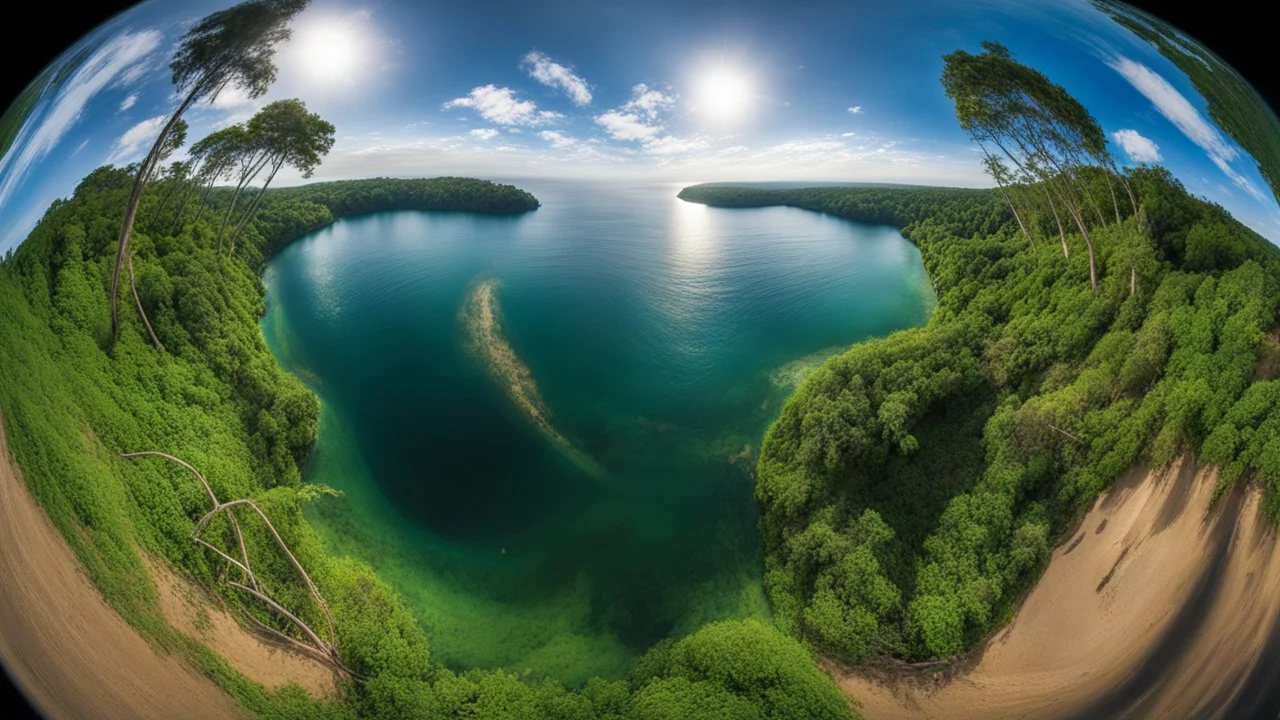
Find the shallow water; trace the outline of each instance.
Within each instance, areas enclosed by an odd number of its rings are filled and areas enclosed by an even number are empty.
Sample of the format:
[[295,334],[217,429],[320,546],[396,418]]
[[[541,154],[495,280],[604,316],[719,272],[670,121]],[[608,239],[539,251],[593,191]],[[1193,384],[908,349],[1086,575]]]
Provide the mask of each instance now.
[[305,477],[344,491],[343,499],[321,501],[308,512],[333,550],[367,561],[401,594],[428,631],[434,655],[453,667],[500,667],[575,683],[593,675],[617,676],[654,641],[719,618],[766,615],[750,468],[765,430],[805,371],[847,344],[925,322],[934,302],[917,250],[891,228],[858,224],[793,208],[714,209],[677,200],[679,186],[522,181],[543,206],[519,217],[413,212],[380,213],[346,219],[290,244],[267,268],[268,308],[262,330],[280,361],[322,397],[320,436]]

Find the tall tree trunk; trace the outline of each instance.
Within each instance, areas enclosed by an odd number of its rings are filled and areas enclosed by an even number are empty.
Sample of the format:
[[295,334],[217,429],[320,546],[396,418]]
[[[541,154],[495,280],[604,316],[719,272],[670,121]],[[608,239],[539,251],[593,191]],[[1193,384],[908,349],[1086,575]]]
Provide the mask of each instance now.
[[1060,236],[1064,258],[1069,258],[1069,249],[1063,224],[1059,213],[1050,193],[1046,185],[1042,183],[1042,190],[1045,198],[1051,210],[1057,226]]
[[1028,240],[1030,245],[1034,248],[1036,244],[1033,237],[1029,231],[1009,193],[1003,185],[999,184],[1000,191],[1006,203],[1009,207],[1022,233]]
[[131,252],[127,259],[130,286],[137,310],[153,343],[159,350],[163,351],[164,347],[150,324],[149,319],[144,310],[136,287],[136,283]]
[[181,201],[175,213],[173,221],[169,231],[171,235],[176,232],[180,226],[183,215],[190,198],[198,187],[192,182],[188,182],[183,190]]
[[1139,209],[1131,186],[1126,176],[1122,173],[1117,173],[1121,181],[1122,186],[1125,190],[1130,201],[1133,213],[1136,217]]
[[209,197],[212,192],[216,179],[211,179],[203,191],[200,204],[197,210],[194,222],[198,223],[201,219]]
[[234,255],[236,245],[236,241],[240,233],[256,212],[261,202],[262,198],[274,177],[282,166],[282,162],[277,161],[251,205],[240,220],[230,236],[230,254]]
[[149,224],[159,224],[164,210],[168,203],[173,197],[185,184],[185,180],[170,178],[167,182],[166,186],[157,205],[148,221]]
[[1136,266],[1131,265],[1131,271],[1130,294],[1131,298],[1136,292],[1137,279],[1136,276]]
[[163,128],[138,171],[127,204],[120,234],[112,277],[110,292],[111,335],[114,341],[118,331],[118,288],[120,276],[128,250],[128,243],[131,236],[146,179],[155,163],[161,147],[169,134],[187,108],[192,104],[202,91],[201,85],[197,84],[184,99]]
[[1115,192],[1111,174],[1109,170],[1105,168],[1103,168],[1107,182],[1108,189],[1112,200],[1115,219],[1117,225],[1121,223],[1121,217],[1117,197]]
[[1092,245],[1090,236],[1079,209],[1069,201],[1064,203],[1069,213],[1076,223],[1085,241],[1088,255],[1090,274],[1091,290],[1096,296],[1098,283],[1097,278],[1097,273],[1094,250]]
[[255,156],[241,173],[240,179],[219,229],[217,246],[220,253],[225,229],[233,214],[239,197],[244,189],[261,170],[267,161],[265,157],[260,161]]

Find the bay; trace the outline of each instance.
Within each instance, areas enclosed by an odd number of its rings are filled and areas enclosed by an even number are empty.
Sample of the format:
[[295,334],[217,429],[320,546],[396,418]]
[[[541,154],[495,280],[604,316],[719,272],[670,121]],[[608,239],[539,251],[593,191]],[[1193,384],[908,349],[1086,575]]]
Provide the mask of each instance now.
[[935,302],[917,250],[893,228],[860,224],[795,208],[716,209],[677,200],[678,185],[523,180],[515,183],[537,195],[543,207],[518,217],[431,212],[376,213],[342,220],[290,244],[267,266],[264,336],[279,362],[305,380],[322,399],[320,432],[304,477],[340,490],[344,497],[321,499],[307,513],[331,550],[369,564],[400,594],[427,630],[434,656],[454,668],[491,667],[578,684],[593,676],[618,677],[654,642],[719,619],[767,615],[750,470],[765,431],[805,372],[851,343],[924,323]]

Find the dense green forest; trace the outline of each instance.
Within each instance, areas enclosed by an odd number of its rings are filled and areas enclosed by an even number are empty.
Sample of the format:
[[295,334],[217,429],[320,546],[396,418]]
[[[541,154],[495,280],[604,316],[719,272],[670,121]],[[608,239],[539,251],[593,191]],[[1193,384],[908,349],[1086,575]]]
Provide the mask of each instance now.
[[1052,243],[1029,244],[996,190],[826,188],[782,191],[710,186],[687,187],[681,198],[720,207],[788,205],[862,221],[894,224],[919,248],[939,300],[929,325],[855,346],[814,372],[797,391],[767,434],[757,466],[756,490],[766,553],[765,585],[778,622],[822,651],[852,662],[880,654],[914,660],[946,658],[972,645],[1008,618],[1014,602],[1038,577],[1056,540],[1111,481],[1136,461],[1165,466],[1186,450],[1223,467],[1221,493],[1246,478],[1267,488],[1267,509],[1280,518],[1280,435],[1277,312],[1280,308],[1280,250],[1214,205],[1190,196],[1165,170],[1142,168],[1128,172],[1140,212],[1092,232],[1102,274],[1098,294],[1090,293],[1086,255],[1064,256]]
[[[140,299],[165,350],[153,347],[138,315],[123,312],[121,333],[112,341],[107,293],[121,216],[130,193],[131,170],[106,167],[86,176],[70,199],[54,203],[26,241],[0,267],[0,402],[12,450],[33,493],[53,519],[111,605],[154,642],[192,658],[257,715],[273,717],[610,718],[850,718],[853,710],[803,646],[769,625],[754,621],[720,622],[653,648],[624,679],[594,681],[572,690],[550,681],[532,683],[501,669],[453,672],[432,659],[426,635],[397,596],[358,561],[328,556],[300,508],[329,493],[301,480],[299,467],[316,438],[318,400],[301,382],[281,370],[266,348],[258,326],[265,295],[258,273],[267,258],[291,239],[343,215],[400,208],[517,213],[538,207],[534,197],[511,186],[457,178],[336,182],[268,191],[232,255],[217,250],[220,221],[234,191],[214,188],[202,214],[190,206],[175,224],[181,180],[167,179],[151,184],[142,196],[131,246]],[[321,702],[296,689],[269,693],[240,676],[202,647],[171,630],[159,614],[154,585],[136,549],[175,565],[246,615],[276,630],[289,631],[279,618],[227,583],[229,567],[214,552],[190,542],[192,531],[209,504],[199,483],[183,469],[160,460],[123,460],[119,454],[145,450],[170,452],[202,470],[219,499],[253,498],[309,572],[332,611],[339,659],[363,680],[346,683],[342,698]],[[240,522],[257,577],[277,600],[313,627],[323,627],[322,615],[260,524],[243,514]],[[203,536],[234,548],[225,518],[214,521]]]
[[[154,643],[188,657],[256,714],[269,717],[614,718],[851,718],[856,712],[815,661],[819,653],[854,663],[871,657],[942,660],[973,646],[1000,624],[1043,569],[1054,543],[1119,473],[1138,461],[1165,466],[1186,452],[1223,468],[1219,497],[1246,481],[1265,487],[1267,512],[1280,517],[1280,251],[1215,205],[1193,197],[1163,169],[1118,169],[1099,124],[1074,98],[995,42],[945,55],[942,85],[997,187],[991,190],[898,187],[775,189],[697,185],[679,193],[685,200],[723,207],[788,205],[859,221],[895,225],[919,248],[939,303],[928,325],[853,346],[806,377],[766,435],[754,473],[765,555],[764,582],[777,622],[721,621],[658,643],[623,678],[596,678],[575,689],[497,669],[451,670],[432,658],[427,636],[400,599],[361,562],[329,555],[301,510],[309,502],[343,502],[327,488],[303,482],[300,469],[315,441],[319,409],[316,396],[275,362],[258,328],[266,297],[258,273],[287,242],[344,216],[395,209],[514,213],[537,209],[538,200],[516,187],[460,178],[349,181],[270,189],[283,167],[309,177],[333,144],[335,128],[294,99],[271,102],[244,123],[219,129],[191,145],[184,159],[164,165],[186,142],[185,112],[231,88],[261,98],[275,81],[274,50],[308,0],[248,0],[191,24],[170,61],[177,106],[138,166],[98,168],[46,212],[26,241],[0,263],[0,402],[10,446],[26,481],[111,605]],[[264,630],[314,648],[347,674],[340,697],[319,700],[294,687],[268,692],[165,623],[141,552],[178,568]],[[1224,126],[1252,151],[1274,185],[1269,149],[1248,147],[1247,132],[1272,127],[1238,98],[1240,90],[1194,73]],[[152,458],[122,458],[143,451],[170,452],[204,473]],[[250,500],[261,515],[228,510]]]

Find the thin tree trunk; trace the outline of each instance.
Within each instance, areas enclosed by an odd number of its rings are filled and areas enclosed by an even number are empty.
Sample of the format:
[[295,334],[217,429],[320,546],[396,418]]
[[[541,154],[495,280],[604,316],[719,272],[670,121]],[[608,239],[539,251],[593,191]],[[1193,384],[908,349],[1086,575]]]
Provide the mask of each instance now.
[[1104,167],[1103,170],[1106,176],[1108,189],[1112,200],[1115,219],[1117,225],[1121,224],[1121,217],[1118,202],[1113,183],[1110,171]]
[[1090,273],[1091,289],[1093,294],[1097,295],[1097,273],[1094,250],[1092,245],[1090,236],[1078,208],[1069,202],[1066,205],[1069,213],[1075,221],[1085,241],[1088,255]]
[[165,207],[175,191],[174,180],[170,179],[167,183],[163,193],[161,194],[160,199],[147,220],[147,225],[150,226],[158,223]]
[[264,157],[261,161],[254,157],[242,173],[240,179],[219,229],[218,240],[218,250],[221,251],[224,234],[227,224],[232,216],[239,197],[244,189],[261,170],[268,159]]
[[119,281],[132,232],[145,181],[165,140],[185,111],[201,93],[201,87],[198,83],[190,92],[170,118],[153,145],[137,174],[126,207],[117,249],[110,290],[111,335],[114,340],[118,332],[118,291]]
[[1136,266],[1131,265],[1131,271],[1130,294],[1131,297],[1136,294],[1137,279],[1136,276]]
[[194,221],[198,224],[201,219],[209,197],[212,192],[216,179],[212,179],[205,188],[202,194],[200,205],[198,207]]
[[153,343],[159,350],[163,351],[164,347],[154,331],[147,315],[144,310],[138,293],[136,287],[133,263],[131,252],[127,257],[127,261],[130,285],[138,312]]
[[234,506],[245,505],[254,510],[262,520],[290,562],[305,582],[311,594],[326,616],[330,636],[334,637],[334,629],[331,611],[308,574],[280,536],[273,524],[265,514],[252,499],[244,498],[223,503],[200,519],[195,527],[197,532],[204,528],[217,513],[230,510]]
[[278,162],[273,168],[271,172],[266,179],[260,191],[255,197],[253,202],[232,232],[230,239],[230,254],[234,255],[236,245],[236,241],[240,233],[256,212],[267,189],[283,164]]
[[189,182],[183,192],[181,201],[177,209],[169,231],[171,235],[177,231],[181,225],[181,221],[187,205],[194,192],[195,185]]
[[1042,184],[1042,190],[1045,198],[1051,210],[1057,226],[1060,236],[1064,258],[1069,258],[1069,248],[1066,237],[1064,227],[1057,209],[1051,195],[1048,190],[1046,185]]
[[1013,201],[1003,185],[999,185],[1001,193],[1005,201],[1008,205],[1021,231],[1028,240],[1030,245],[1034,248],[1036,244],[1026,225],[1023,221]]
[[1118,173],[1122,186],[1125,190],[1130,201],[1132,210],[1135,216],[1138,214],[1138,206],[1130,184],[1126,176],[1122,173]]

